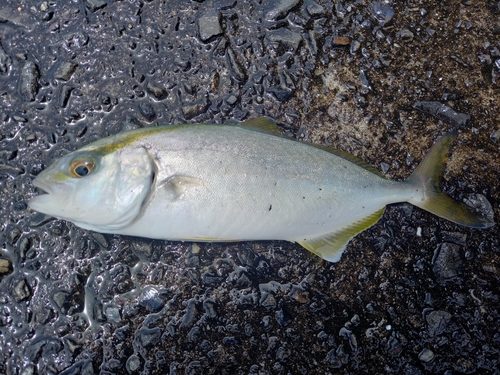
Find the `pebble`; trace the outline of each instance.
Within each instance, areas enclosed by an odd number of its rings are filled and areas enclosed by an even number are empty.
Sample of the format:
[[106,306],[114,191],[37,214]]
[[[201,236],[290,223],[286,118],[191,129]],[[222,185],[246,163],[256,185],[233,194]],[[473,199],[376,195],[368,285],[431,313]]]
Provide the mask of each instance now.
[[232,48],[227,48],[226,52],[227,58],[228,63],[232,77],[236,79],[238,81],[242,83],[246,82],[248,76],[246,71],[245,69],[238,59],[236,54]]
[[85,5],[93,12],[94,12],[105,7],[108,4],[103,0],[85,0]]
[[419,101],[414,104],[413,108],[420,110],[433,116],[451,125],[456,127],[461,128],[465,127],[469,122],[471,118],[470,114],[461,113],[456,111],[450,107],[437,101]]
[[12,61],[10,57],[5,51],[3,48],[1,42],[0,45],[0,74],[6,74],[10,71]]
[[223,31],[220,24],[220,13],[214,10],[210,10],[203,14],[198,20],[198,29],[200,40],[205,43],[210,41],[213,38],[222,34]]
[[146,86],[146,89],[155,99],[159,101],[163,100],[168,97],[168,92],[167,90],[156,85],[150,82],[148,82]]
[[325,15],[325,10],[322,5],[319,4],[312,0],[305,0],[303,6],[306,13],[306,14],[310,16],[310,17],[317,18],[321,17]]
[[432,261],[433,265],[433,270],[437,277],[442,280],[449,280],[457,277],[463,273],[463,264],[459,250],[460,248],[458,245],[451,243],[446,242],[439,245],[435,251],[434,256]]
[[266,14],[266,19],[269,21],[273,21],[281,19],[286,17],[291,10],[300,3],[300,0],[279,0],[275,2],[275,4]]
[[380,1],[374,1],[371,8],[371,12],[374,18],[378,21],[380,25],[384,26],[391,22],[392,19],[394,15],[394,10],[391,5],[387,4]]
[[430,336],[435,336],[439,335],[443,333],[447,330],[449,321],[450,322],[452,316],[449,312],[438,310],[440,311],[431,311],[425,318],[427,323]]
[[40,75],[39,70],[36,64],[30,61],[26,61],[21,71],[19,89],[24,101],[34,101],[39,89],[39,82]]
[[429,349],[428,348],[424,348],[419,354],[418,357],[421,361],[427,363],[432,362],[435,357],[434,353]]
[[56,69],[54,73],[54,78],[66,81],[70,80],[73,74],[76,70],[78,66],[79,65],[74,63],[68,62],[62,62]]
[[156,112],[154,108],[150,103],[146,102],[140,102],[138,106],[140,112],[145,118],[148,122],[151,122],[155,120],[157,116]]
[[302,36],[298,33],[290,30],[289,28],[284,27],[276,30],[271,31],[267,33],[266,37],[268,44],[274,45],[273,46],[280,56],[281,55],[288,51],[291,52],[296,52],[302,40]]

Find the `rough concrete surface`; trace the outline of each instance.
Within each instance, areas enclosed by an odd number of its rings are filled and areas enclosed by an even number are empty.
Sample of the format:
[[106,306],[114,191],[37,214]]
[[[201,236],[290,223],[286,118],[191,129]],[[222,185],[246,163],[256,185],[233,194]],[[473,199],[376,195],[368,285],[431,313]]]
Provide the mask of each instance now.
[[233,122],[264,115],[275,118],[283,133],[303,141],[333,146],[361,157],[392,179],[406,179],[438,136],[458,129],[458,141],[443,178],[443,189],[454,198],[477,207],[485,214],[500,217],[500,3],[496,1],[377,1],[285,0],[239,1],[100,0],[46,1],[3,1],[0,10],[0,374],[496,374],[500,373],[500,244],[497,225],[489,230],[469,230],[405,204],[391,206],[379,223],[352,240],[339,263],[329,264],[294,244],[276,241],[226,244],[165,242],[93,233],[26,209],[26,201],[37,193],[30,181],[54,159],[104,136],[126,129],[182,122]]

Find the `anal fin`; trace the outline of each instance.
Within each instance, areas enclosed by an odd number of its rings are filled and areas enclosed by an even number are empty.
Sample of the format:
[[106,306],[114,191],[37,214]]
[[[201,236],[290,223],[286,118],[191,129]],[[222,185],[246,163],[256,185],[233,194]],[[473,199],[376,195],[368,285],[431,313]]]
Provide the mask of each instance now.
[[354,236],[375,224],[381,217],[385,211],[385,207],[366,217],[335,232],[322,235],[315,237],[294,240],[308,250],[328,261],[333,262],[339,261],[344,250],[347,244]]

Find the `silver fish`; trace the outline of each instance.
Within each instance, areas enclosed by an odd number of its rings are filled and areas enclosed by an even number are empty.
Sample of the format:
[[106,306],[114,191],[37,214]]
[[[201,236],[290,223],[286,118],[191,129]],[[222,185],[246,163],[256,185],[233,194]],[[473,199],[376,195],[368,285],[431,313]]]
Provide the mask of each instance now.
[[206,241],[283,240],[295,242],[328,261],[338,261],[346,245],[352,237],[376,223],[384,213],[386,204],[408,202],[443,218],[468,227],[487,228],[494,225],[493,221],[476,213],[473,209],[446,196],[439,188],[442,170],[456,134],[448,134],[438,140],[412,175],[404,182],[388,180],[362,160],[340,151],[312,145],[281,136],[274,122],[262,117],[237,125],[194,124],[153,127],[123,132],[92,143],[57,160],[35,178],[32,184],[47,193],[32,198],[28,203],[32,209],[73,223],[82,228],[101,232],[168,240]]

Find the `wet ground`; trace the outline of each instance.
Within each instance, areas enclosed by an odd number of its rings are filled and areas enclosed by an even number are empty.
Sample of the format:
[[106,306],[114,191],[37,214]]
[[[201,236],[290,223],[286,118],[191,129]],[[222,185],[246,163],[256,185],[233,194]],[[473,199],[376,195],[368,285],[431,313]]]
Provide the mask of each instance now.
[[448,130],[459,130],[458,141],[443,180],[443,189],[456,199],[470,203],[498,221],[500,197],[500,4],[496,1],[352,1],[306,0],[254,1],[143,1],[81,0],[62,2],[21,0],[0,6],[0,281],[0,374],[289,374],[498,374],[500,370],[500,244],[497,227],[487,230],[465,229],[408,205],[392,205],[378,224],[352,240],[339,263],[326,263],[293,243],[263,242],[228,244],[197,244],[156,241],[93,233],[28,210],[25,202],[37,193],[30,181],[55,158],[99,138],[125,129],[183,122],[227,122],[265,115],[275,118],[284,133],[308,142],[330,145],[363,158],[392,179],[406,179],[436,138]]

